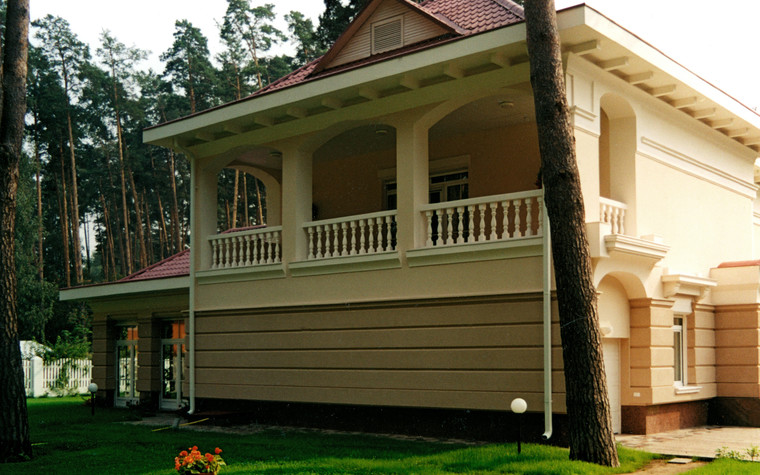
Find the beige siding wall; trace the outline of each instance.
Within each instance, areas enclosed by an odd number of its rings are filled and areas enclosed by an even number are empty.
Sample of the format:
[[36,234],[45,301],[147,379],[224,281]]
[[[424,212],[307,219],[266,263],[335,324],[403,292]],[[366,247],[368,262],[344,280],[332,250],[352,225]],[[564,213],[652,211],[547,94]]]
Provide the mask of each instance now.
[[694,314],[688,318],[687,326],[688,348],[688,361],[689,369],[688,378],[689,384],[694,384],[702,387],[702,396],[713,397],[717,395],[716,368],[716,350],[715,317],[714,307],[709,306],[695,305]]
[[[543,391],[541,302],[536,294],[500,298],[412,302],[406,304],[316,307],[293,311],[269,311],[202,314],[197,317],[197,397],[406,406],[506,410],[512,398],[520,396],[526,399],[531,409],[541,408]],[[554,351],[554,401],[563,412],[564,393],[559,335],[555,324]]]
[[389,0],[380,5],[364,25],[360,28],[336,57],[330,65],[332,67],[366,58],[371,55],[371,29],[374,22],[386,20],[398,16],[402,16],[404,29],[404,46],[409,45],[445,34],[446,32],[443,28],[397,1]]

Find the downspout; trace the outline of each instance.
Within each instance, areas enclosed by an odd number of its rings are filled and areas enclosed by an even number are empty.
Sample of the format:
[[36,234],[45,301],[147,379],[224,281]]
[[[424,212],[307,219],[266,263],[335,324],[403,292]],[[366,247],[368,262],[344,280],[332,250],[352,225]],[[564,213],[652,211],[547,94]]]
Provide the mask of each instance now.
[[195,240],[195,233],[191,232],[196,221],[196,213],[195,209],[196,197],[196,187],[195,180],[197,177],[197,166],[192,154],[178,143],[180,142],[175,138],[174,143],[175,148],[187,156],[190,162],[191,174],[190,199],[190,258],[189,281],[188,324],[189,379],[188,381],[189,391],[189,406],[188,415],[194,414],[196,410],[195,360],[195,289],[196,283],[195,272],[198,256]]
[[551,245],[550,226],[549,219],[544,200],[542,200],[543,211],[542,215],[543,219],[543,234],[542,238],[543,252],[542,258],[543,276],[543,331],[544,381],[544,409],[545,431],[542,435],[542,440],[549,440],[553,433],[552,416],[552,360],[551,356],[552,350],[551,323]]

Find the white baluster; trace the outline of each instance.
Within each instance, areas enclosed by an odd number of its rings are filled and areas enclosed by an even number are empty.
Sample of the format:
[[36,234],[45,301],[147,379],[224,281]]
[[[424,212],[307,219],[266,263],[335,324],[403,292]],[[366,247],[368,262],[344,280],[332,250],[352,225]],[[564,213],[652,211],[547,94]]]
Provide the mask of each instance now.
[[386,224],[386,245],[385,250],[394,250],[395,248],[392,241],[392,226],[395,221],[395,216],[386,216],[384,220]]
[[526,235],[534,235],[533,230],[532,206],[532,199],[527,197],[526,201]]
[[339,248],[339,234],[338,230],[339,228],[337,223],[332,224],[333,238],[333,245],[331,257],[336,257],[340,255]]
[[275,245],[274,252],[274,261],[275,263],[279,263],[281,262],[280,251],[280,233],[275,231],[274,236],[274,241]]
[[367,227],[367,223],[365,219],[361,219],[359,222],[360,235],[359,254],[363,255],[367,253],[366,244],[366,236],[365,238]]
[[457,237],[456,242],[459,244],[464,243],[463,231],[464,231],[463,227],[464,225],[463,221],[464,217],[464,207],[457,207],[456,210],[458,222],[457,225]]
[[446,218],[447,222],[446,227],[446,237],[445,244],[448,245],[454,243],[452,235],[453,235],[453,225],[452,220],[453,208],[446,208],[445,213],[446,211]]
[[615,207],[611,207],[611,219],[612,225],[611,230],[612,234],[618,234],[619,228],[619,208]]
[[472,205],[467,206],[468,220],[468,235],[466,240],[467,244],[475,241],[474,226],[475,221],[474,216],[475,207]]
[[224,267],[229,269],[230,265],[231,257],[229,239],[229,238],[224,237],[226,238],[223,238],[222,242],[224,249]]
[[543,200],[540,196],[537,199],[538,212],[537,213],[538,217],[537,228],[537,234],[542,236],[544,231],[543,226],[543,214],[545,211]]
[[368,240],[367,249],[367,254],[373,254],[376,252],[375,239],[376,241],[375,224],[375,220],[370,217],[367,221]]
[[348,245],[347,232],[348,223],[342,222],[340,226],[342,236],[341,239],[341,249],[340,256],[347,256],[349,253]]
[[493,241],[497,239],[497,228],[496,230],[497,223],[497,219],[496,214],[498,203],[493,202],[488,204],[489,209],[491,217],[490,223],[491,231],[489,237],[489,241]]
[[427,222],[427,233],[425,245],[427,247],[433,247],[433,243],[432,238],[433,234],[432,227],[432,221],[433,211],[427,210],[425,214]]
[[322,250],[322,233],[323,227],[322,225],[318,225],[314,228],[316,228],[317,241],[316,256],[317,259],[321,259],[323,257]]
[[513,200],[514,212],[514,237],[521,237],[523,236],[521,228],[520,212],[521,210],[521,200]]
[[509,224],[509,218],[508,214],[509,208],[509,202],[505,200],[501,202],[501,206],[503,215],[502,220],[502,229],[501,240],[505,240],[509,238],[508,228]]
[[258,234],[253,237],[250,244],[251,248],[251,265],[260,265],[260,249],[262,245],[261,242],[261,236],[262,235]]
[[485,210],[486,204],[479,204],[478,207],[479,212],[479,216],[478,231],[479,229],[478,237],[478,241],[485,241]]
[[256,237],[255,235],[246,235],[244,238],[245,253],[244,262],[244,266],[248,266],[252,265],[251,259],[251,255],[250,251],[253,242]]
[[619,221],[618,230],[619,234],[625,234],[625,226],[624,226],[626,210],[621,208],[619,210],[620,215],[619,217]]
[[350,223],[349,245],[350,247],[350,255],[356,255],[357,251],[356,247],[357,241],[356,231],[357,227],[357,221],[353,220]]
[[218,268],[218,241],[217,239],[213,239],[212,241],[211,239],[212,253],[212,262],[211,269],[215,269]]

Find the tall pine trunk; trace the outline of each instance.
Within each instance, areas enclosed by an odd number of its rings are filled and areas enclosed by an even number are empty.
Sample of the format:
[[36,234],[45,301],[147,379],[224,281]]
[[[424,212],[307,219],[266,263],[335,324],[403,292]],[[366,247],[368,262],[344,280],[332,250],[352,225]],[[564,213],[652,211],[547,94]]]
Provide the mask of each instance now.
[[0,462],[23,460],[32,456],[18,329],[16,264],[15,259],[15,229],[19,167],[24,129],[24,116],[26,112],[26,89],[29,13],[29,0],[7,0],[2,67],[2,85],[0,105],[0,417]]
[[59,207],[61,211],[60,216],[62,230],[63,250],[63,266],[66,284],[67,288],[71,286],[71,270],[69,248],[69,231],[68,208],[67,190],[66,183],[65,163],[62,146],[60,146],[61,158],[61,185],[59,197],[60,201]]
[[174,152],[170,149],[169,154],[170,159],[169,164],[169,172],[170,184],[172,195],[171,219],[172,237],[173,245],[177,247],[173,249],[175,253],[183,251],[183,238],[179,219],[178,202],[176,181],[175,160]]
[[551,225],[551,235],[562,343],[570,443],[570,458],[608,466],[619,466],[618,457],[613,435],[597,310],[597,301],[588,242],[585,231],[585,214],[579,174],[576,159],[572,120],[567,100],[554,0],[528,0],[525,5],[528,50],[541,158],[541,177],[545,192],[545,202]]
[[127,164],[127,171],[135,209],[135,229],[139,260],[139,268],[142,269],[147,267],[147,258],[145,236],[143,228],[141,207],[138,193],[135,185],[134,178],[131,168]]
[[67,96],[67,122],[71,170],[71,198],[72,202],[71,209],[72,245],[74,256],[74,265],[76,284],[82,283],[83,278],[82,255],[79,231],[79,216],[78,195],[77,174],[75,150],[75,146],[73,138],[73,132],[72,121],[68,103],[68,94]]

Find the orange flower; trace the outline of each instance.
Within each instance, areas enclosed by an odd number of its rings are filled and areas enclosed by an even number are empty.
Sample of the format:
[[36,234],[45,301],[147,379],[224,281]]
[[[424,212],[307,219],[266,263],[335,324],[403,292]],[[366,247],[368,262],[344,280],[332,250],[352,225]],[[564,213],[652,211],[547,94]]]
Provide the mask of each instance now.
[[181,451],[179,455],[182,457],[184,457],[188,455],[188,452],[183,450],[184,451]]
[[197,451],[198,449],[198,447],[197,446],[193,446],[191,450],[193,451]]
[[222,451],[221,449],[217,447],[216,449],[215,447],[215,454],[217,454],[217,455],[221,453]]

